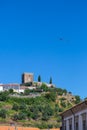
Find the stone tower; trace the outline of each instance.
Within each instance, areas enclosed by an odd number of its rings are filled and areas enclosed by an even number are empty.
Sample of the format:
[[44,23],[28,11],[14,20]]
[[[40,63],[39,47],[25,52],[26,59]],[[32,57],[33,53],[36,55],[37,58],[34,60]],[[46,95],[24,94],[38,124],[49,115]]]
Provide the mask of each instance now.
[[22,76],[22,83],[29,83],[29,82],[33,83],[33,74],[31,73],[23,73]]

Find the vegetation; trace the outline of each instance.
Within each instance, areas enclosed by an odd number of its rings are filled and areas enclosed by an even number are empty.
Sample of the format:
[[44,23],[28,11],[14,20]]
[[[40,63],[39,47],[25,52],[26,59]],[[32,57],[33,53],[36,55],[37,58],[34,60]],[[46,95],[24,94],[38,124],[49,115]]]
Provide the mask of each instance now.
[[[10,123],[12,120],[12,122],[16,122],[20,124],[20,123],[25,126],[30,126],[42,128],[51,128],[56,127],[56,128],[60,126],[61,122],[61,117],[59,116],[60,112],[62,112],[68,108],[69,108],[76,104],[80,102],[81,100],[79,96],[75,96],[75,102],[74,100],[71,102],[66,98],[67,90],[59,88],[49,88],[45,85],[47,84],[42,83],[42,85],[37,87],[39,88],[36,90],[32,90],[26,89],[24,92],[24,94],[20,94],[19,97],[13,96],[10,95],[14,94],[13,90],[9,90],[7,93],[7,91],[3,92],[0,93],[0,121],[2,122],[4,118],[4,123],[6,122]],[[34,97],[28,97],[30,94],[34,95]],[[38,92],[40,95],[41,96],[35,96]],[[64,94],[65,96],[65,97],[63,96]],[[41,90],[43,91],[38,91]],[[23,97],[24,96],[25,96],[27,97]]]
[[52,77],[50,77],[49,85],[50,84],[52,84]]
[[29,95],[30,93],[30,89],[25,89],[24,94],[25,95]]
[[38,82],[41,82],[41,76],[39,74],[38,78]]
[[39,87],[45,92],[49,91],[49,89],[45,83],[41,83],[43,84]]
[[21,84],[21,86],[32,86],[32,82],[28,82],[28,83]]
[[75,99],[75,104],[78,104],[81,100],[80,96],[76,95],[75,97],[76,101]]

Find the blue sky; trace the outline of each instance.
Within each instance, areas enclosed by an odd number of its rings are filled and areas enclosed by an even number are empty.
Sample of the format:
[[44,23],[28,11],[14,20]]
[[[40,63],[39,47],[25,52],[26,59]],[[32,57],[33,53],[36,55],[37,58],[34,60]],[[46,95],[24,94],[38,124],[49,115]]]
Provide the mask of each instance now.
[[0,82],[5,83],[11,83],[9,82],[17,83],[21,83],[21,74],[24,72],[30,72],[34,73],[34,80],[37,80],[38,75],[41,74],[42,81],[49,82],[50,76],[52,76],[53,82],[58,87],[66,88],[69,91],[76,95],[80,95],[82,98],[87,97],[87,92],[86,94],[87,88],[87,1],[85,0],[7,0],[9,1],[4,0],[0,0],[0,61],[1,59],[0,66]]

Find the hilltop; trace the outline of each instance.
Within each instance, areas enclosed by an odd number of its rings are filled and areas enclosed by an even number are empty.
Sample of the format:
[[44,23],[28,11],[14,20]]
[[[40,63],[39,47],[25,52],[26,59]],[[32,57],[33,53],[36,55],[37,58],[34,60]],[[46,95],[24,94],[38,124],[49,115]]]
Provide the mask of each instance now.
[[15,124],[19,126],[37,127],[40,128],[56,128],[60,127],[61,123],[61,120],[60,113],[73,106],[81,101],[80,97],[72,95],[72,93],[67,91],[68,90],[57,87],[52,82],[52,77],[50,77],[50,79],[49,83],[45,83],[41,81],[41,77],[39,74],[38,79],[39,80],[35,82],[34,79],[34,75],[31,73],[25,73],[23,74],[22,75],[22,83],[20,84],[1,84],[0,87],[0,123],[6,125]]
[[[22,126],[26,126],[42,128],[49,128],[56,127],[58,128],[61,124],[61,119],[59,115],[60,113],[76,104],[80,102],[80,98],[81,97],[72,95],[72,93],[67,91],[66,89],[59,88],[52,85],[49,88],[45,83],[41,83],[41,85],[37,85],[36,89],[31,90],[27,88],[25,90],[24,93],[17,93],[10,89],[8,91],[0,92],[0,123],[3,124],[8,124],[13,123]],[[28,87],[28,84],[24,84],[27,86],[25,87]],[[34,85],[36,84],[35,82]],[[22,85],[24,85],[23,83]]]

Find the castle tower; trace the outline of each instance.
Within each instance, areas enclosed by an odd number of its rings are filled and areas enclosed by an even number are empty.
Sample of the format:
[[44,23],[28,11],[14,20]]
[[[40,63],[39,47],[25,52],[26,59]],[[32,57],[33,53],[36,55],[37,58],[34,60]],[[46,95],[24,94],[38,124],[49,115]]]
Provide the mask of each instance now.
[[29,82],[33,83],[33,73],[23,73],[22,76],[22,83],[29,83]]

